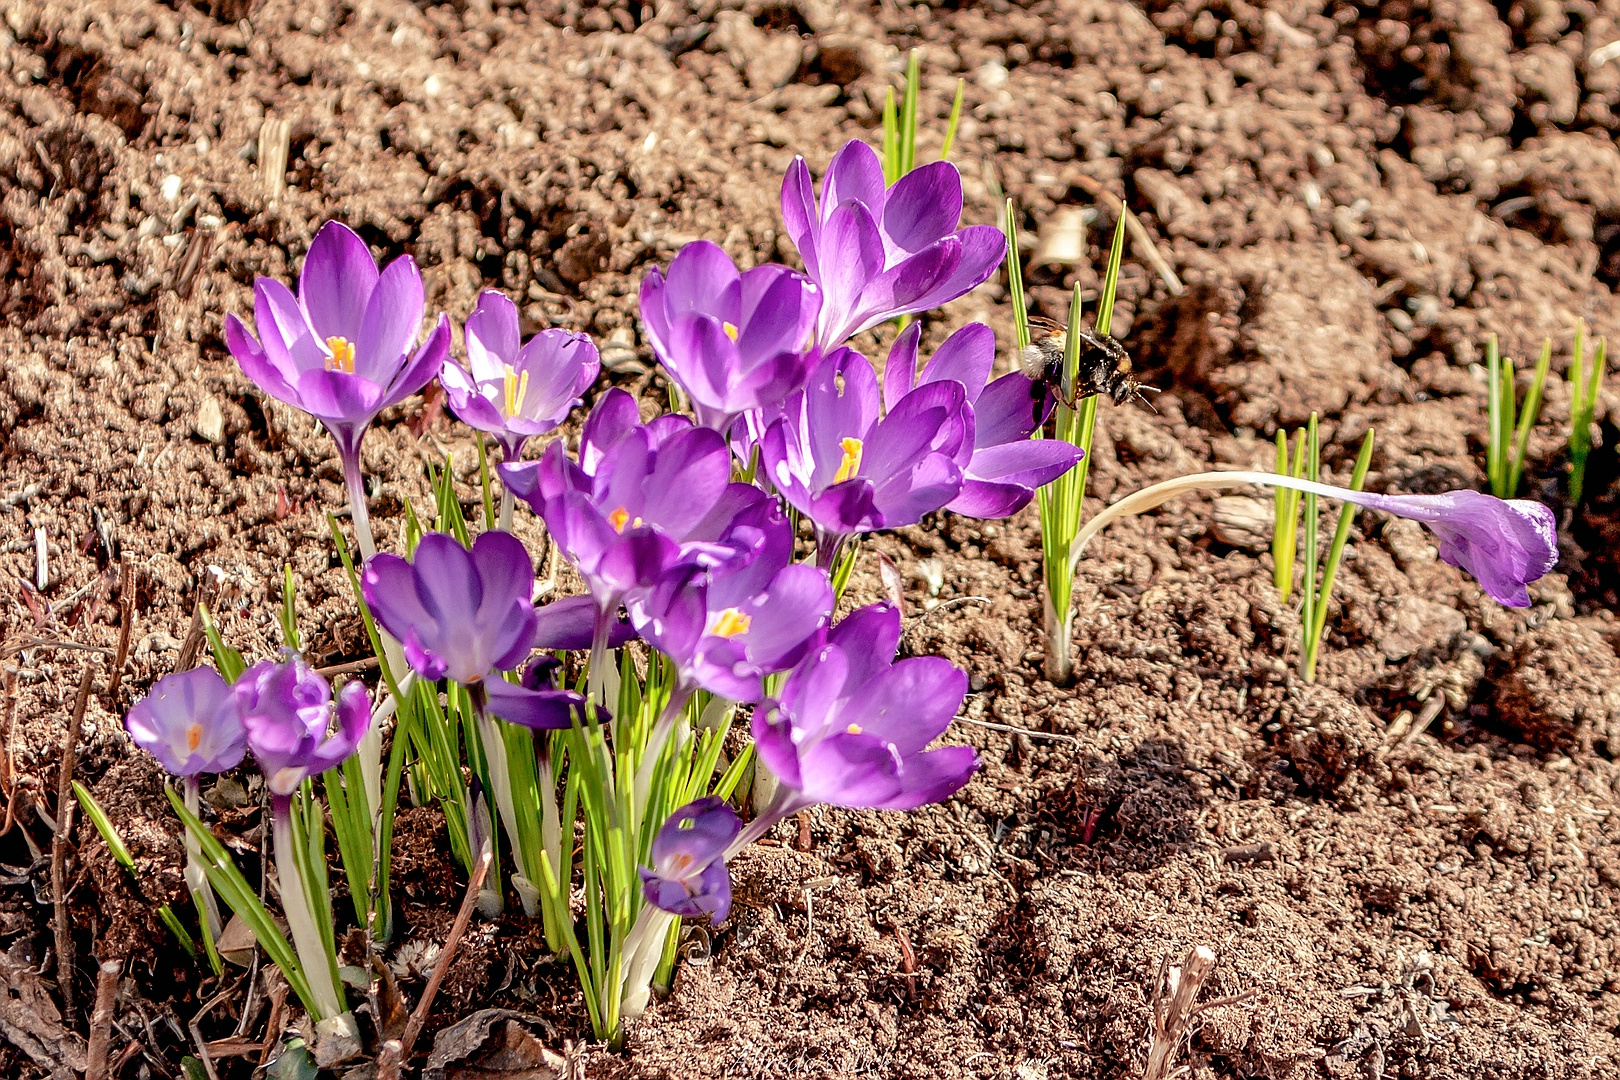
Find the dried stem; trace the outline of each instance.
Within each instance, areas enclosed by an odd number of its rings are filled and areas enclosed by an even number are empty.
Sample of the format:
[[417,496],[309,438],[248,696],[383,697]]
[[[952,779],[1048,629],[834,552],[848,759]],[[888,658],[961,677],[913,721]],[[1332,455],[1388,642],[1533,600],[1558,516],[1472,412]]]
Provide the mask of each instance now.
[[[1143,1076],[1144,1080],[1163,1080],[1169,1075],[1174,1055],[1196,1013],[1194,1002],[1215,961],[1215,952],[1206,946],[1200,945],[1190,950],[1180,966],[1170,966],[1167,960],[1162,961],[1153,996],[1153,1031],[1147,1064]],[[1163,999],[1168,990],[1169,1002]]]
[[86,1063],[85,1080],[107,1080],[108,1054],[114,1010],[121,972],[121,962],[109,960],[100,963],[94,1008],[91,1018]]
[[479,893],[492,861],[492,851],[486,846],[474,866],[470,876],[467,891],[419,1002],[408,1021],[396,1055],[390,1054],[390,1047],[386,1044],[378,1062],[378,1080],[387,1080],[384,1070],[385,1058],[395,1056],[396,1060],[392,1063],[393,1075],[398,1076],[399,1064],[406,1060],[430,1013],[432,1003],[452,961],[477,905]]
[[119,593],[120,613],[120,625],[115,661],[106,692],[108,702],[113,702],[119,688],[129,653],[135,615],[134,567],[126,554],[122,561]]
[[69,919],[66,859],[75,800],[72,794],[71,784],[76,761],[76,749],[96,669],[94,664],[87,664],[81,677],[62,752],[56,806],[56,826],[51,855],[51,875],[53,896],[58,985],[62,997],[64,1013],[72,1015],[74,1002],[72,929]]

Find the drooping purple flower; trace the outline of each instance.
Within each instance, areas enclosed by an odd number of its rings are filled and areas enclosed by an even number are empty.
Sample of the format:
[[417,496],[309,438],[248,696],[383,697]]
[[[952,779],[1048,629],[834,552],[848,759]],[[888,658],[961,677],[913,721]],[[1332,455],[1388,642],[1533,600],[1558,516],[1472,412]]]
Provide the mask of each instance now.
[[[291,795],[304,780],[338,765],[353,754],[372,723],[366,687],[357,679],[345,683],[338,695],[335,711],[328,682],[294,653],[281,661],[263,661],[246,670],[232,688],[248,747],[265,776],[270,792],[281,799]],[[338,729],[329,733],[335,713]]]
[[225,340],[246,375],[266,393],[319,419],[333,435],[345,465],[358,464],[359,446],[366,428],[380,411],[421,390],[438,373],[449,351],[449,321],[443,314],[420,348],[413,349],[420,333],[424,302],[422,279],[411,256],[395,258],[381,273],[364,241],[347,226],[331,220],[321,227],[311,244],[299,278],[297,296],[279,281],[262,277],[255,282],[255,337],[234,313],[225,316]]
[[[591,647],[597,616],[596,601],[590,595],[578,595],[559,599],[536,609],[537,625],[534,647],[543,650],[582,650]],[[614,622],[607,643],[608,648],[618,648],[637,637],[635,629],[623,619]]]
[[971,323],[949,336],[918,375],[916,370],[921,323],[912,323],[895,339],[885,368],[883,388],[886,408],[893,409],[913,387],[952,378],[964,386],[975,417],[974,450],[965,467],[961,493],[946,508],[966,516],[991,519],[1010,516],[1029,503],[1037,489],[1063,475],[1081,459],[1084,451],[1061,439],[1032,440],[1030,436],[1045,420],[1056,403],[1046,388],[1015,371],[986,386],[995,358],[994,334],[986,325]]
[[887,188],[878,153],[861,141],[850,141],[835,155],[824,176],[818,205],[807,163],[796,157],[784,178],[781,202],[786,229],[802,256],[807,274],[824,292],[816,340],[824,351],[837,347],[856,333],[901,314],[924,312],[957,298],[989,278],[1003,259],[1005,241],[1000,231],[990,225],[957,229],[964,204],[960,176],[954,164],[938,162],[918,167]]
[[489,675],[518,668],[533,649],[539,620],[531,600],[535,577],[528,553],[516,536],[493,529],[478,536],[470,551],[451,535],[433,532],[422,537],[411,561],[382,552],[367,562],[362,577],[362,592],[378,624],[402,642],[405,657],[418,674],[431,681],[446,678],[469,687],[481,684],[491,713],[511,721],[545,729],[569,726],[572,708],[583,700],[573,692],[537,687],[532,690]]
[[1422,522],[1438,535],[1440,559],[1473,575],[1487,593],[1503,605],[1522,608],[1531,605],[1527,585],[1548,573],[1558,561],[1555,515],[1546,505],[1530,500],[1504,500],[1476,491],[1464,490],[1432,495],[1387,495],[1334,489],[1331,495],[1353,503]]
[[728,917],[731,900],[729,877],[723,855],[742,827],[737,814],[718,796],[710,796],[685,805],[672,814],[653,839],[651,851],[652,868],[639,867],[645,901],[661,910],[683,917],[710,916],[716,924]]
[[558,328],[544,329],[525,342],[521,342],[518,309],[501,291],[485,290],[464,326],[470,371],[448,358],[439,373],[449,407],[462,422],[494,436],[501,444],[505,461],[518,461],[526,439],[552,431],[566,419],[599,372],[598,350],[587,336]]
[[925,749],[947,728],[960,707],[967,688],[966,674],[939,657],[919,657],[893,662],[901,631],[900,611],[889,605],[874,605],[855,611],[831,629],[825,646],[805,658],[788,677],[777,700],[756,708],[751,725],[757,753],[789,793],[775,808],[777,818],[816,802],[851,808],[906,809],[946,798],[965,783],[979,764],[973,749],[962,746]]
[[706,548],[702,559],[684,561],[666,570],[652,586],[631,593],[626,605],[639,633],[675,663],[681,689],[700,687],[735,701],[756,702],[763,696],[762,677],[792,666],[816,644],[830,617],[834,599],[827,573],[819,567],[792,563],[793,533],[774,500],[764,500],[740,513],[717,544]]
[[738,414],[779,402],[807,379],[814,360],[814,331],[822,297],[815,283],[784,266],[768,264],[739,273],[729,256],[713,242],[699,240],[686,245],[671,263],[667,276],[654,267],[643,280],[639,303],[649,342],[667,371],[689,398],[699,423],[724,434]]
[[199,667],[189,671],[167,675],[156,682],[147,696],[128,710],[124,726],[136,744],[154,756],[170,774],[182,777],[224,772],[239,764],[246,751],[245,735],[230,687],[213,668]]
[[974,444],[974,418],[963,385],[953,379],[927,383],[902,396],[888,414],[880,419],[877,379],[868,360],[852,350],[842,349],[825,358],[805,389],[789,399],[780,418],[767,429],[759,447],[765,475],[789,503],[811,518],[818,532],[818,560],[826,567],[844,539],[852,534],[913,524],[958,496]]
[[692,544],[714,539],[724,522],[713,519],[729,505],[731,456],[720,434],[682,417],[666,415],[642,426],[633,397],[618,389],[605,393],[587,420],[582,437],[579,463],[569,459],[561,442],[552,442],[541,460],[500,466],[503,483],[544,519],[552,536],[586,581],[600,613],[612,611],[630,589],[650,584]]

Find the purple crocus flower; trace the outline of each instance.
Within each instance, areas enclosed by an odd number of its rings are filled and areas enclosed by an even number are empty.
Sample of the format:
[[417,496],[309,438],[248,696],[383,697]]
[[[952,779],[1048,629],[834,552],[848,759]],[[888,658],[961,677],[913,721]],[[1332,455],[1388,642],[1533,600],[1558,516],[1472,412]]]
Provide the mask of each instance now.
[[279,799],[289,798],[306,778],[325,772],[352,755],[372,723],[366,687],[358,680],[347,681],[339,692],[336,703],[337,731],[328,733],[335,713],[329,683],[294,653],[281,661],[263,661],[246,670],[232,688],[248,745],[265,777],[271,794]]
[[912,524],[958,497],[974,445],[974,417],[963,385],[951,378],[922,385],[901,396],[887,416],[880,419],[877,379],[869,362],[854,350],[842,349],[824,359],[807,387],[789,399],[781,417],[767,429],[759,446],[766,476],[789,503],[810,517],[817,530],[819,564],[829,567],[843,541],[852,534]]
[[731,456],[720,434],[678,416],[664,416],[642,426],[633,397],[616,388],[603,395],[584,426],[579,463],[570,460],[561,441],[550,443],[542,460],[500,466],[503,482],[541,516],[561,549],[580,572],[597,603],[600,619],[612,611],[630,589],[650,584],[682,555],[683,546],[717,538],[716,510],[729,506]]
[[814,362],[814,331],[822,300],[817,285],[783,265],[768,264],[739,273],[729,256],[711,241],[695,241],[685,246],[672,261],[667,276],[654,267],[644,278],[640,293],[640,309],[649,340],[661,363],[689,398],[699,423],[724,434],[739,414],[778,402],[804,382]]
[[245,734],[230,687],[213,668],[199,667],[189,671],[167,675],[156,682],[147,696],[128,710],[124,725],[136,744],[154,756],[170,774],[181,777],[224,772],[238,765],[246,752]]
[[878,153],[861,141],[850,141],[835,155],[824,176],[818,206],[807,163],[796,157],[784,178],[781,203],[786,230],[801,254],[807,274],[823,291],[816,342],[828,351],[855,334],[898,315],[931,310],[968,292],[994,274],[1005,253],[1003,233],[990,225],[957,229],[964,204],[960,176],[955,166],[943,161],[918,167],[887,188]]
[[971,323],[949,336],[918,375],[917,365],[921,323],[912,323],[897,338],[888,355],[883,384],[885,404],[891,411],[913,387],[952,378],[963,385],[974,411],[975,431],[973,455],[965,467],[961,492],[946,508],[966,516],[990,519],[1008,517],[1028,504],[1037,489],[1063,475],[1081,459],[1084,451],[1061,439],[1031,440],[1056,404],[1048,391],[1017,371],[986,385],[996,356],[994,333],[983,324]]
[[819,567],[792,563],[793,533],[774,500],[763,500],[741,512],[718,544],[706,550],[702,559],[684,561],[668,569],[653,586],[632,593],[626,604],[634,624],[645,639],[676,663],[680,699],[698,686],[735,701],[756,702],[763,696],[762,676],[789,668],[817,641],[830,616],[834,599],[827,573]]
[[552,431],[562,423],[597,376],[600,364],[596,348],[587,336],[558,328],[544,330],[521,343],[518,309],[506,295],[494,290],[485,290],[464,326],[470,371],[447,359],[439,373],[449,407],[462,422],[494,436],[502,447],[504,461],[518,461],[526,439]]
[[1531,605],[1526,585],[1548,573],[1558,561],[1556,520],[1550,508],[1533,500],[1505,500],[1469,489],[1432,495],[1384,495],[1333,489],[1334,496],[1356,504],[1422,522],[1438,535],[1440,559],[1473,575],[1487,593],[1503,605],[1522,608]]
[[951,723],[967,690],[967,675],[940,657],[919,657],[893,662],[901,631],[900,612],[885,604],[858,609],[831,629],[825,646],[805,658],[790,674],[778,699],[755,710],[752,727],[757,752],[787,792],[771,813],[778,819],[807,805],[822,803],[850,808],[907,809],[946,798],[964,784],[979,765],[975,751],[963,745],[926,749]]
[[1548,573],[1558,560],[1555,516],[1548,507],[1530,500],[1505,500],[1467,489],[1430,495],[1392,495],[1363,492],[1265,472],[1236,471],[1196,474],[1163,481],[1140,490],[1100,511],[1079,531],[1069,551],[1071,572],[1094,537],[1116,518],[1149,510],[1186,491],[1217,490],[1249,484],[1287,488],[1347,502],[1422,522],[1438,535],[1442,560],[1473,575],[1491,598],[1508,607],[1529,607],[1528,584]]
[[365,514],[359,452],[365,429],[380,411],[421,390],[439,372],[448,353],[451,327],[443,314],[421,347],[412,350],[420,332],[424,303],[423,284],[413,258],[401,255],[380,272],[365,242],[348,227],[331,220],[321,227],[311,244],[300,275],[297,296],[279,281],[262,277],[255,282],[255,337],[234,313],[225,316],[225,340],[246,375],[268,395],[311,414],[325,425],[336,441],[359,531],[364,528],[362,553],[371,555],[371,540]]
[[534,648],[538,619],[531,600],[535,580],[528,552],[517,538],[500,530],[481,533],[470,551],[452,536],[434,532],[421,537],[411,561],[384,552],[367,561],[362,578],[362,592],[377,622],[402,643],[405,658],[419,675],[432,681],[447,678],[468,687],[479,687],[493,715],[532,727],[557,728],[569,726],[573,708],[583,700],[571,691],[523,687],[489,675],[518,668]]
[[645,900],[665,912],[684,917],[709,916],[718,924],[728,916],[731,900],[730,882],[723,855],[742,828],[737,814],[718,796],[711,796],[689,803],[673,813],[655,836],[651,848],[652,868],[639,867]]

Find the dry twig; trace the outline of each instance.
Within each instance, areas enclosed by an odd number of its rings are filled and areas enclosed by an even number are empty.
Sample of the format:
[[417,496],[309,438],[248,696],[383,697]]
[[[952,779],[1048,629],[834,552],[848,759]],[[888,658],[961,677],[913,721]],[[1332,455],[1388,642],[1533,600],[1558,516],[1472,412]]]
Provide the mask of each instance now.
[[127,555],[122,561],[119,595],[120,611],[120,628],[114,666],[106,693],[109,701],[114,701],[122,679],[125,664],[128,658],[135,614],[134,567]]
[[108,960],[99,965],[96,997],[90,1024],[85,1080],[107,1080],[108,1054],[114,1010],[119,984],[121,965],[118,961]]
[[430,1013],[432,1003],[452,961],[476,907],[479,893],[492,861],[492,853],[487,846],[472,870],[466,894],[421,997],[407,1024],[402,1039],[385,1041],[377,1060],[376,1080],[398,1080],[402,1064],[406,1060]]
[[76,750],[96,669],[94,664],[87,664],[82,675],[62,751],[56,807],[56,818],[51,857],[51,873],[54,913],[58,984],[65,1015],[73,1013],[73,941],[68,906],[68,893],[65,864],[75,802],[71,787],[76,760]]
[[1179,966],[1170,965],[1167,957],[1162,960],[1155,984],[1152,1002],[1153,1024],[1148,1060],[1142,1080],[1165,1080],[1171,1073],[1174,1056],[1190,1028],[1192,1021],[1208,1009],[1241,1002],[1253,995],[1247,992],[1199,1005],[1193,1004],[1217,957],[1212,949],[1199,944],[1190,950]]
[[1123,214],[1127,230],[1143,256],[1150,262],[1172,296],[1181,296],[1187,291],[1171,265],[1138,217],[1126,206],[1121,198],[1110,191],[1100,182],[1081,174],[1075,177],[1075,183],[1095,197],[1103,200],[1116,216]]

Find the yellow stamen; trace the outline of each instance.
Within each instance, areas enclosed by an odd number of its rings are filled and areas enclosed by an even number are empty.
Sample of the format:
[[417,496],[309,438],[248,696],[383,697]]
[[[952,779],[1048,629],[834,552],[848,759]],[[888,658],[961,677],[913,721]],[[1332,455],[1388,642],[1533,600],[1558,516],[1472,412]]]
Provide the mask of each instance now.
[[187,740],[188,750],[195,752],[200,745],[203,733],[202,726],[194,723],[187,729]]
[[751,617],[732,606],[719,613],[713,632],[714,635],[729,639],[747,632],[751,625]]
[[735,324],[728,322],[722,322],[722,329],[729,339],[734,342],[738,340],[739,333],[739,329]]
[[833,479],[834,484],[843,482],[850,479],[857,474],[861,466],[863,450],[863,443],[861,439],[850,437],[846,437],[840,441],[843,452],[842,461]]
[[329,352],[325,365],[326,370],[353,374],[355,370],[355,346],[342,336],[327,337],[326,342]]
[[505,374],[504,383],[504,415],[509,419],[517,415],[520,407],[525,399],[530,374],[527,370],[520,374],[510,365],[504,365]]
[[851,722],[846,729],[847,733],[854,735],[859,735],[863,733],[863,730],[860,725]]
[[630,517],[626,507],[620,506],[608,515],[608,519],[616,532],[622,533]]

